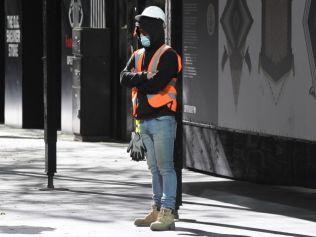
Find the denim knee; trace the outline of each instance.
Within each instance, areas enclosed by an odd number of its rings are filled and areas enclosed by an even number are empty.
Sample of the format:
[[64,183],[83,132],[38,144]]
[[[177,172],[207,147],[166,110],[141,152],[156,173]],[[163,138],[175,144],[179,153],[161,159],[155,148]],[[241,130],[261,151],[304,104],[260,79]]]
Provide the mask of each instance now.
[[148,167],[151,173],[154,174],[159,173],[159,170],[157,166],[153,165],[152,165]]
[[165,175],[172,173],[176,172],[175,171],[174,169],[173,162],[171,166],[171,164],[167,165],[164,165],[158,164],[158,168],[159,172],[162,176]]

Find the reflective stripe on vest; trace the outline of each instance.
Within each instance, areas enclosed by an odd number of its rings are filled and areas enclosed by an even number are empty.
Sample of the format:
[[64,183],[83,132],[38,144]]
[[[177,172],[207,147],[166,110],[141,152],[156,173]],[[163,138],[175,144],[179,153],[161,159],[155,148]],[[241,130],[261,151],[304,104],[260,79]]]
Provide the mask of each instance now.
[[[152,107],[157,108],[167,105],[170,110],[176,112],[177,106],[177,102],[176,98],[177,94],[176,87],[177,78],[173,78],[167,85],[164,89],[156,94],[148,94],[147,97],[149,103]],[[171,48],[170,46],[164,44],[155,52],[150,62],[148,68],[148,72],[156,73],[161,57],[167,50]],[[144,48],[135,52],[135,68],[138,73],[142,71],[141,65],[142,66],[143,57],[144,53]],[[135,103],[133,101],[133,115],[137,118],[136,111],[138,105],[137,102],[137,98],[132,97]],[[181,61],[181,57],[177,54],[178,62],[178,72],[180,72],[182,68]],[[133,94],[137,97],[137,92]],[[154,77],[150,79],[154,79]],[[134,90],[137,91],[137,89]]]
[[[140,49],[134,52],[135,62],[135,68],[136,72],[141,72],[142,67],[142,63],[144,55],[144,49]],[[135,86],[133,89],[132,87],[132,99],[133,111],[133,115],[136,119],[137,115],[136,110],[137,110],[139,103],[137,98],[138,90]]]

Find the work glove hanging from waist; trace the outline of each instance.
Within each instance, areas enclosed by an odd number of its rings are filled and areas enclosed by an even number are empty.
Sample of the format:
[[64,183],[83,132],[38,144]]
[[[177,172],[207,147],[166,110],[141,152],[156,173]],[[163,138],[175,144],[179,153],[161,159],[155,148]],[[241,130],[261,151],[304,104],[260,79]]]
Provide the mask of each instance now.
[[132,138],[129,145],[127,149],[127,152],[130,152],[130,157],[135,161],[141,161],[145,160],[146,151],[147,151],[145,146],[144,145],[140,134],[136,132],[133,132],[132,134]]

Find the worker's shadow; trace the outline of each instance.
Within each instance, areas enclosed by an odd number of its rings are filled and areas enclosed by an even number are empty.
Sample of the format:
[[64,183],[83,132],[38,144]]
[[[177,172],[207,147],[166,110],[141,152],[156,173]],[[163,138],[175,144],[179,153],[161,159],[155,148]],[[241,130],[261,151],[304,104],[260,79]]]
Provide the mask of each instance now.
[[[308,235],[291,233],[278,231],[263,229],[251,227],[234,225],[226,224],[211,222],[200,221],[192,219],[180,219],[179,222],[183,222],[209,226],[218,227],[229,229],[235,229],[239,231],[247,231],[265,233],[263,234],[278,235],[288,236],[299,237],[315,237]],[[188,232],[186,233],[182,233],[178,235],[187,235],[189,236],[193,234],[195,236],[201,236],[222,237],[248,237],[250,236],[243,235],[221,234],[210,232],[205,231],[197,229],[188,228],[176,227],[176,230],[179,231],[184,232]]]
[[[206,203],[187,201],[183,201],[183,204],[188,204],[210,207],[218,207],[227,209],[242,210],[246,209],[255,212],[283,215],[294,218],[306,220],[314,222],[316,221],[316,193],[314,189],[298,188],[282,186],[263,185],[238,181],[226,181],[194,182],[189,182],[183,183],[182,190],[183,188],[183,193],[198,197],[225,203],[233,204],[235,206],[227,205],[223,205],[211,203]],[[298,212],[296,211],[292,211],[293,208],[299,208],[303,211]],[[255,202],[246,200],[256,200]],[[286,211],[285,206],[289,209]]]
[[211,232],[205,231],[198,229],[188,228],[178,227],[177,226],[176,231],[187,232],[185,233],[180,233],[177,235],[190,236],[199,236],[220,237],[248,237],[250,236],[242,235],[238,235],[226,234],[222,234]]

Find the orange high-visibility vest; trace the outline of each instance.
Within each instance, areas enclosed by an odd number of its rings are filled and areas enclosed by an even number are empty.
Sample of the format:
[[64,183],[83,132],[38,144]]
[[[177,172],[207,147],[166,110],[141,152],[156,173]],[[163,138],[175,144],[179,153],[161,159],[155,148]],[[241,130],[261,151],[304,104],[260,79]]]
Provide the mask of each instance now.
[[[176,98],[177,94],[176,87],[177,78],[173,78],[164,89],[156,94],[147,94],[148,103],[154,108],[158,108],[167,105],[170,110],[176,112],[177,106],[177,102]],[[148,68],[148,72],[154,73],[158,71],[157,70],[160,60],[161,56],[171,47],[165,44],[163,44],[154,54],[150,61]],[[134,54],[135,60],[135,68],[136,72],[142,72],[142,65],[145,51],[143,47],[142,49],[137,50]],[[138,90],[135,86],[132,90],[133,116],[137,118],[137,114],[136,112],[138,105],[138,100],[137,98]],[[182,68],[181,58],[178,54],[178,72],[180,72]],[[154,77],[149,80],[155,80]]]

